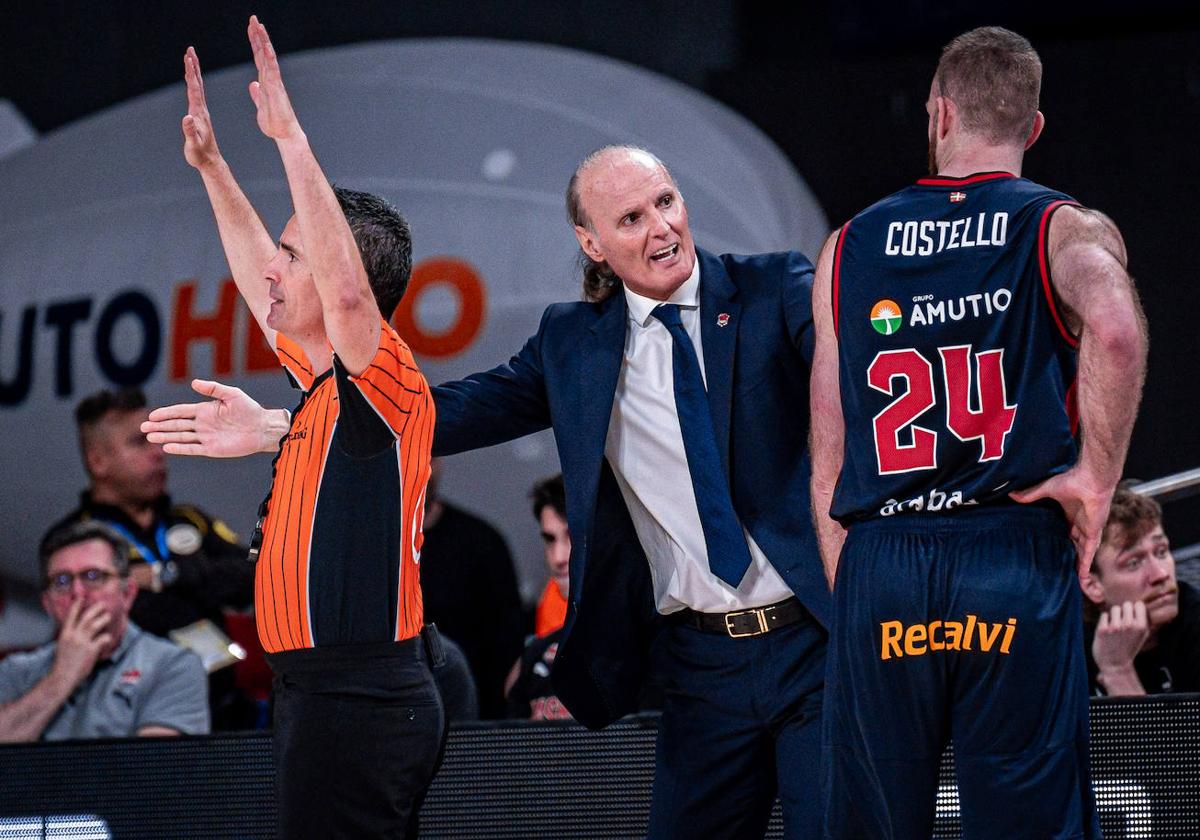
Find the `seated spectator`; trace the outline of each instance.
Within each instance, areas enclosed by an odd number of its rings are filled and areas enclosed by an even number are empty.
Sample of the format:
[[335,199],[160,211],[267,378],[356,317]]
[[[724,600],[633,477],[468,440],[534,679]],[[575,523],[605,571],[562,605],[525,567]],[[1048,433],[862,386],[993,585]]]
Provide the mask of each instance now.
[[438,459],[434,459],[426,493],[420,568],[425,621],[436,624],[441,634],[459,644],[468,659],[478,691],[480,718],[489,719],[504,717],[504,679],[514,659],[520,654],[526,623],[520,600],[512,557],[503,536],[490,524],[444,500],[439,493],[442,468]]
[[1174,557],[1162,526],[1162,509],[1155,500],[1120,487],[1114,496],[1100,546],[1091,569],[1082,586],[1098,620],[1087,627],[1088,667],[1093,694],[1112,696],[1200,691],[1200,597],[1195,589],[1176,579]]
[[[81,495],[79,507],[47,531],[46,540],[62,529],[82,521],[94,520],[102,522],[130,543],[132,555],[130,575],[137,584],[137,597],[129,615],[145,631],[164,637],[173,630],[207,619],[225,633],[224,608],[245,608],[253,603],[254,566],[247,561],[247,551],[227,525],[191,505],[174,503],[166,493],[167,461],[161,447],[150,444],[140,430],[140,423],[148,418],[146,399],[138,388],[115,391],[102,390],[83,399],[75,410],[83,463],[91,484]],[[219,729],[247,728],[253,723],[253,706],[235,686],[232,668],[214,673],[210,687],[214,726]]]
[[[530,641],[510,674],[507,698],[509,717],[538,720],[571,719],[571,715],[556,696],[551,683],[550,674],[562,632],[562,620],[546,634],[537,636]],[[562,476],[558,475],[535,484],[531,494],[534,517],[538,521],[543,541],[550,582],[565,605],[568,594],[569,577],[570,535],[566,518],[565,494]],[[539,618],[543,612],[539,604]]]
[[544,547],[549,579],[537,605],[535,616],[535,634],[539,637],[544,637],[564,627],[567,609],[569,569],[571,546],[570,536],[565,515],[565,494],[561,475],[540,482],[534,487],[531,495],[535,517],[539,521],[540,534]]
[[43,604],[58,628],[56,640],[28,653],[14,654],[0,661],[0,741],[62,740],[82,738],[147,736],[208,733],[210,726],[205,673],[198,656],[144,631],[128,618],[138,590],[130,575],[130,549],[116,534],[97,522],[83,522],[57,532],[44,546],[40,558],[44,583]]

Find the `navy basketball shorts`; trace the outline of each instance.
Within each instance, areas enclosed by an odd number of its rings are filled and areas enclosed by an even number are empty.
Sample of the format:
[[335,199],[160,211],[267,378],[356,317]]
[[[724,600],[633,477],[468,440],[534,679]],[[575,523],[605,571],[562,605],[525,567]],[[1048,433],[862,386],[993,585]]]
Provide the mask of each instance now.
[[828,662],[823,740],[827,754],[824,789],[827,839],[927,840],[933,831],[940,759],[947,742],[953,742],[964,839],[1059,839],[1100,837],[1088,769],[1088,698],[1079,585],[1067,525],[1058,509],[1006,506],[958,509],[953,514],[911,515],[856,523],[850,529],[839,564]]

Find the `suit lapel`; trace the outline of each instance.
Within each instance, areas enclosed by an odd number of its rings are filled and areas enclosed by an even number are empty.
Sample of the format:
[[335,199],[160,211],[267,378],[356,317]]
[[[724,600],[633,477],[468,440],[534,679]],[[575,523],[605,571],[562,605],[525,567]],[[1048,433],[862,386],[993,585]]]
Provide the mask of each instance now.
[[608,301],[585,337],[578,357],[580,364],[579,375],[581,402],[578,407],[585,449],[590,454],[598,451],[602,458],[618,380],[623,360],[626,326],[626,304],[624,295],[619,288]]
[[[577,400],[574,406],[580,429],[578,440],[579,476],[586,493],[594,499],[586,512],[587,520],[584,525],[582,545],[587,546],[593,542],[590,538],[596,512],[596,501],[615,393],[623,362],[625,341],[627,308],[624,295],[619,288],[607,302],[586,335],[580,336],[575,374]],[[578,571],[582,579],[587,553],[584,549],[580,554]]]
[[696,249],[701,265],[699,311],[708,401],[723,469],[728,480],[730,475],[729,460],[730,425],[732,390],[736,344],[740,322],[740,305],[735,302],[737,290],[720,260],[709,253]]

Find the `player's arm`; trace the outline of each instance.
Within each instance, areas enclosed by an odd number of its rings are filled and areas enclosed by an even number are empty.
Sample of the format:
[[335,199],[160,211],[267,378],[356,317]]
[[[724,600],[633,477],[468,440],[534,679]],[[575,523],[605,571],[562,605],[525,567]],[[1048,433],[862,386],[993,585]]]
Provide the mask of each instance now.
[[183,59],[189,111],[182,121],[185,158],[200,174],[210,201],[228,263],[238,289],[270,345],[274,347],[275,331],[267,326],[266,319],[270,307],[269,286],[263,275],[263,269],[275,254],[276,246],[265,226],[240,187],[218,147],[207,105],[201,69],[195,50],[189,47]]
[[1013,496],[1022,503],[1049,497],[1060,502],[1071,524],[1071,534],[1079,552],[1078,569],[1081,580],[1086,576],[1099,543],[1111,497],[1121,476],[1145,376],[1147,333],[1145,319],[1129,273],[1124,242],[1113,221],[1097,212],[1065,205],[1052,216],[1049,231],[1049,261],[1053,287],[1070,330],[1079,337],[1077,395],[1082,438],[1080,457],[1072,469]]
[[279,442],[290,426],[290,416],[286,410],[264,408],[238,388],[217,382],[196,379],[192,383],[193,390],[212,399],[205,402],[178,404],[154,409],[140,428],[151,444],[161,445],[167,454],[222,458],[239,457],[259,452],[274,452],[278,450]]
[[364,372],[378,350],[382,319],[370,287],[356,242],[331,186],[321,168],[296,117],[283,84],[277,58],[266,31],[256,17],[251,17],[248,32],[259,77],[249,88],[256,106],[258,123],[262,132],[276,141],[288,181],[304,251],[302,258],[311,272],[322,307],[326,335],[343,366],[352,376]]
[[815,333],[815,346],[810,378],[810,451],[812,463],[812,485],[811,490],[814,524],[827,581],[831,589],[835,580],[838,561],[845,538],[845,529],[829,515],[835,486],[842,466],[843,456],[844,424],[840,399],[837,345],[832,312],[832,263],[838,235],[836,230],[826,242],[819,257],[814,278],[812,305]]

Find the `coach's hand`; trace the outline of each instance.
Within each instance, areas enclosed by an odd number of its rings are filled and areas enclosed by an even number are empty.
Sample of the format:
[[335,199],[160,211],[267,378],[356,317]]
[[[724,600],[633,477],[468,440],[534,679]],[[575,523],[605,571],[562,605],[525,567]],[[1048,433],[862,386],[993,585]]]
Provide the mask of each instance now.
[[1070,536],[1077,550],[1077,573],[1081,582],[1089,573],[1095,554],[1098,549],[1115,487],[1098,479],[1078,464],[1066,472],[1052,477],[1025,490],[1009,493],[1010,497],[1021,503],[1029,503],[1042,499],[1054,499],[1062,507],[1070,525]]
[[213,398],[206,402],[180,404],[154,409],[140,428],[151,443],[161,445],[167,454],[223,458],[238,457],[262,451],[275,451],[282,436],[287,432],[289,423],[286,411],[265,409],[240,389],[217,382],[197,379],[191,383],[195,392]]

